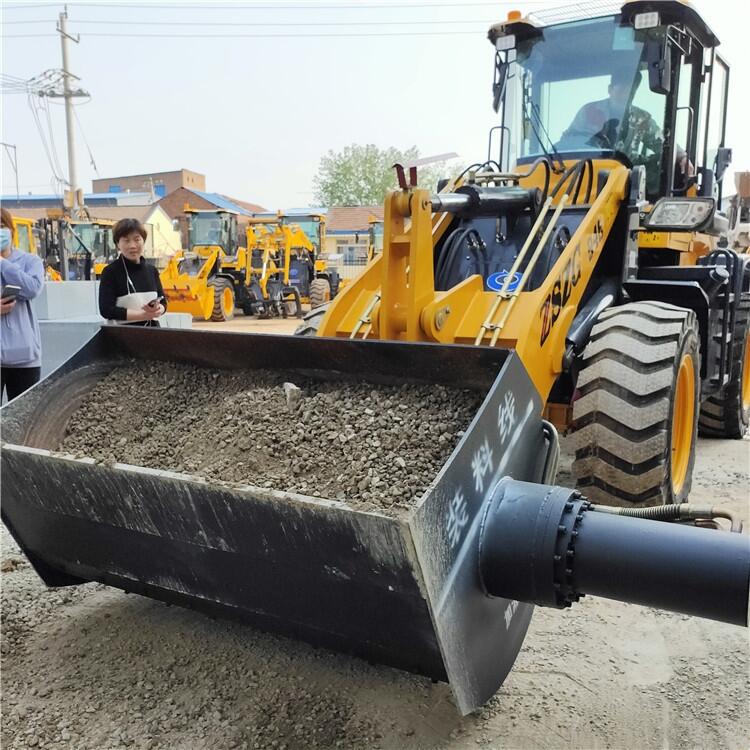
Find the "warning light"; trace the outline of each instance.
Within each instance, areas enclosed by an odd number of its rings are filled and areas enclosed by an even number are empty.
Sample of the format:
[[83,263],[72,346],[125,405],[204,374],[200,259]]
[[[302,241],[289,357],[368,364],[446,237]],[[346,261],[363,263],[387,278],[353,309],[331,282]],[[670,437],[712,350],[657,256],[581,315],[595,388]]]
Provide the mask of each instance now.
[[509,21],[519,21],[522,17],[522,12],[518,10],[512,10],[508,12],[507,19]]

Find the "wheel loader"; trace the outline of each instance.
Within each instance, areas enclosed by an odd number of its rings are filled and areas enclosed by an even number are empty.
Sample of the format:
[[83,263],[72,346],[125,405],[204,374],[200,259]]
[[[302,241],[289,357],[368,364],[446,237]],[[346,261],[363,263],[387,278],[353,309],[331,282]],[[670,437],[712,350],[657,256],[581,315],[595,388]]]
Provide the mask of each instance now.
[[598,503],[634,506],[684,502],[690,490],[697,434],[740,439],[747,431],[750,414],[750,257],[729,245],[729,221],[722,211],[722,178],[732,154],[724,144],[728,67],[716,50],[718,39],[689,4],[666,2],[625,2],[619,14],[546,25],[543,18],[514,15],[488,32],[495,49],[493,96],[501,137],[485,161],[468,167],[455,182],[436,195],[417,189],[402,170],[400,189],[386,198],[383,254],[327,308],[311,314],[300,332],[324,336],[466,344],[514,349],[521,358],[545,404],[544,413],[558,428],[569,432],[576,451],[573,469],[578,488]]
[[[162,601],[241,620],[263,629],[450,683],[458,711],[469,714],[492,697],[512,667],[536,605],[564,609],[588,594],[748,626],[750,541],[739,519],[718,507],[685,504],[697,426],[730,437],[745,419],[736,400],[747,343],[738,344],[737,328],[747,324],[745,258],[721,245],[720,181],[693,138],[679,141],[693,167],[675,196],[672,141],[654,179],[634,155],[601,145],[566,151],[546,104],[557,100],[550,90],[537,91],[552,72],[564,82],[569,59],[579,74],[593,64],[606,89],[608,67],[624,53],[636,68],[646,59],[674,117],[680,56],[690,51],[713,68],[700,78],[717,81],[716,38],[689,6],[680,2],[634,2],[607,16],[556,25],[514,17],[490,30],[496,54],[495,99],[504,109],[505,157],[476,165],[438,194],[416,189],[414,169],[400,170],[401,189],[386,199],[383,252],[319,314],[319,336],[281,336],[104,326],[56,371],[2,408],[2,519],[48,587],[96,581]],[[225,376],[252,384],[254,370],[275,374],[281,388],[305,378],[325,388],[354,381],[366,383],[383,407],[368,416],[368,447],[352,446],[352,461],[380,448],[377,425],[398,422],[398,409],[378,389],[416,386],[467,392],[482,403],[425,490],[400,514],[368,510],[342,499],[208,479],[171,468],[148,468],[65,453],[60,448],[72,415],[108,373],[135,362],[148,369],[160,388],[170,388],[159,369],[165,363],[191,366],[209,383]],[[555,485],[560,449],[554,421],[582,435],[577,457],[579,490]],[[623,475],[641,477],[646,490],[614,490]],[[407,473],[423,456],[405,452],[397,464]],[[512,145],[520,150],[512,170],[505,164]],[[570,101],[570,123],[587,102]],[[696,107],[690,124],[712,121]],[[564,93],[592,89],[576,79]],[[601,505],[600,498],[633,506]]]
[[36,233],[38,237],[37,250],[45,264],[47,281],[92,280],[99,274],[105,265],[117,256],[117,252],[113,237],[114,222],[107,220],[76,219],[54,214],[36,221]]
[[247,269],[237,276],[237,283],[243,285],[241,307],[246,314],[263,317],[295,315],[302,318],[302,304],[307,303],[313,309],[325,304],[338,292],[340,281],[338,273],[321,255],[320,249],[325,243],[325,217],[319,214],[288,216],[281,212],[273,216],[260,216],[249,220],[247,232]]
[[240,246],[238,237],[237,214],[223,210],[195,210],[186,203],[184,210],[188,223],[188,250],[176,254],[169,260],[160,277],[171,311],[190,313],[194,318],[216,321],[232,320],[235,309],[235,301],[233,268],[244,266],[246,249]]

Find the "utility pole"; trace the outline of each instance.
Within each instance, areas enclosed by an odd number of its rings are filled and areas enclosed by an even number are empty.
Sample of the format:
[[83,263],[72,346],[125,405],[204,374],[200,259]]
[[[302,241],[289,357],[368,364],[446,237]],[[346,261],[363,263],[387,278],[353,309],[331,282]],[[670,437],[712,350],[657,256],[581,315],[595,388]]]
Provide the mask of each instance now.
[[70,73],[68,55],[68,40],[79,43],[80,38],[69,35],[66,27],[67,17],[67,5],[64,11],[59,14],[59,22],[57,30],[60,34],[62,56],[63,90],[62,97],[64,98],[66,127],[68,165],[68,181],[72,196],[72,210],[74,216],[78,216],[81,208],[79,204],[77,190],[78,188],[75,157],[75,136],[73,119],[74,115],[72,98],[89,95],[80,89],[72,90],[69,79],[78,78]]

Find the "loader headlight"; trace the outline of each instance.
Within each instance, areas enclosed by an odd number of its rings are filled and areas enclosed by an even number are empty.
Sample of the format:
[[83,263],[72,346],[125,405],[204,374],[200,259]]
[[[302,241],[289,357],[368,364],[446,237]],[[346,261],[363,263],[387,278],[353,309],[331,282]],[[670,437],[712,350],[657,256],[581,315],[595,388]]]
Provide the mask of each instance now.
[[698,231],[705,228],[711,223],[715,210],[715,202],[713,198],[661,198],[644,221],[644,227],[650,231]]

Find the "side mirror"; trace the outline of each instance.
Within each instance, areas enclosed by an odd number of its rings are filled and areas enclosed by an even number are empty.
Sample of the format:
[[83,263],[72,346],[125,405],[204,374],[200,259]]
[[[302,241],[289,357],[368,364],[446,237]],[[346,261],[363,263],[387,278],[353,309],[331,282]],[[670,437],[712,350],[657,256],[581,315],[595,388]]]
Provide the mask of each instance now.
[[179,220],[176,218],[172,220],[172,226],[175,231],[179,231],[180,229],[180,225]]
[[671,58],[668,39],[665,35],[663,38],[650,38],[646,44],[646,58],[648,66],[649,84],[649,89],[655,93],[666,95],[671,91]]
[[716,162],[714,171],[716,181],[720,182],[726,170],[732,162],[732,149],[725,147],[719,147],[716,154]]

